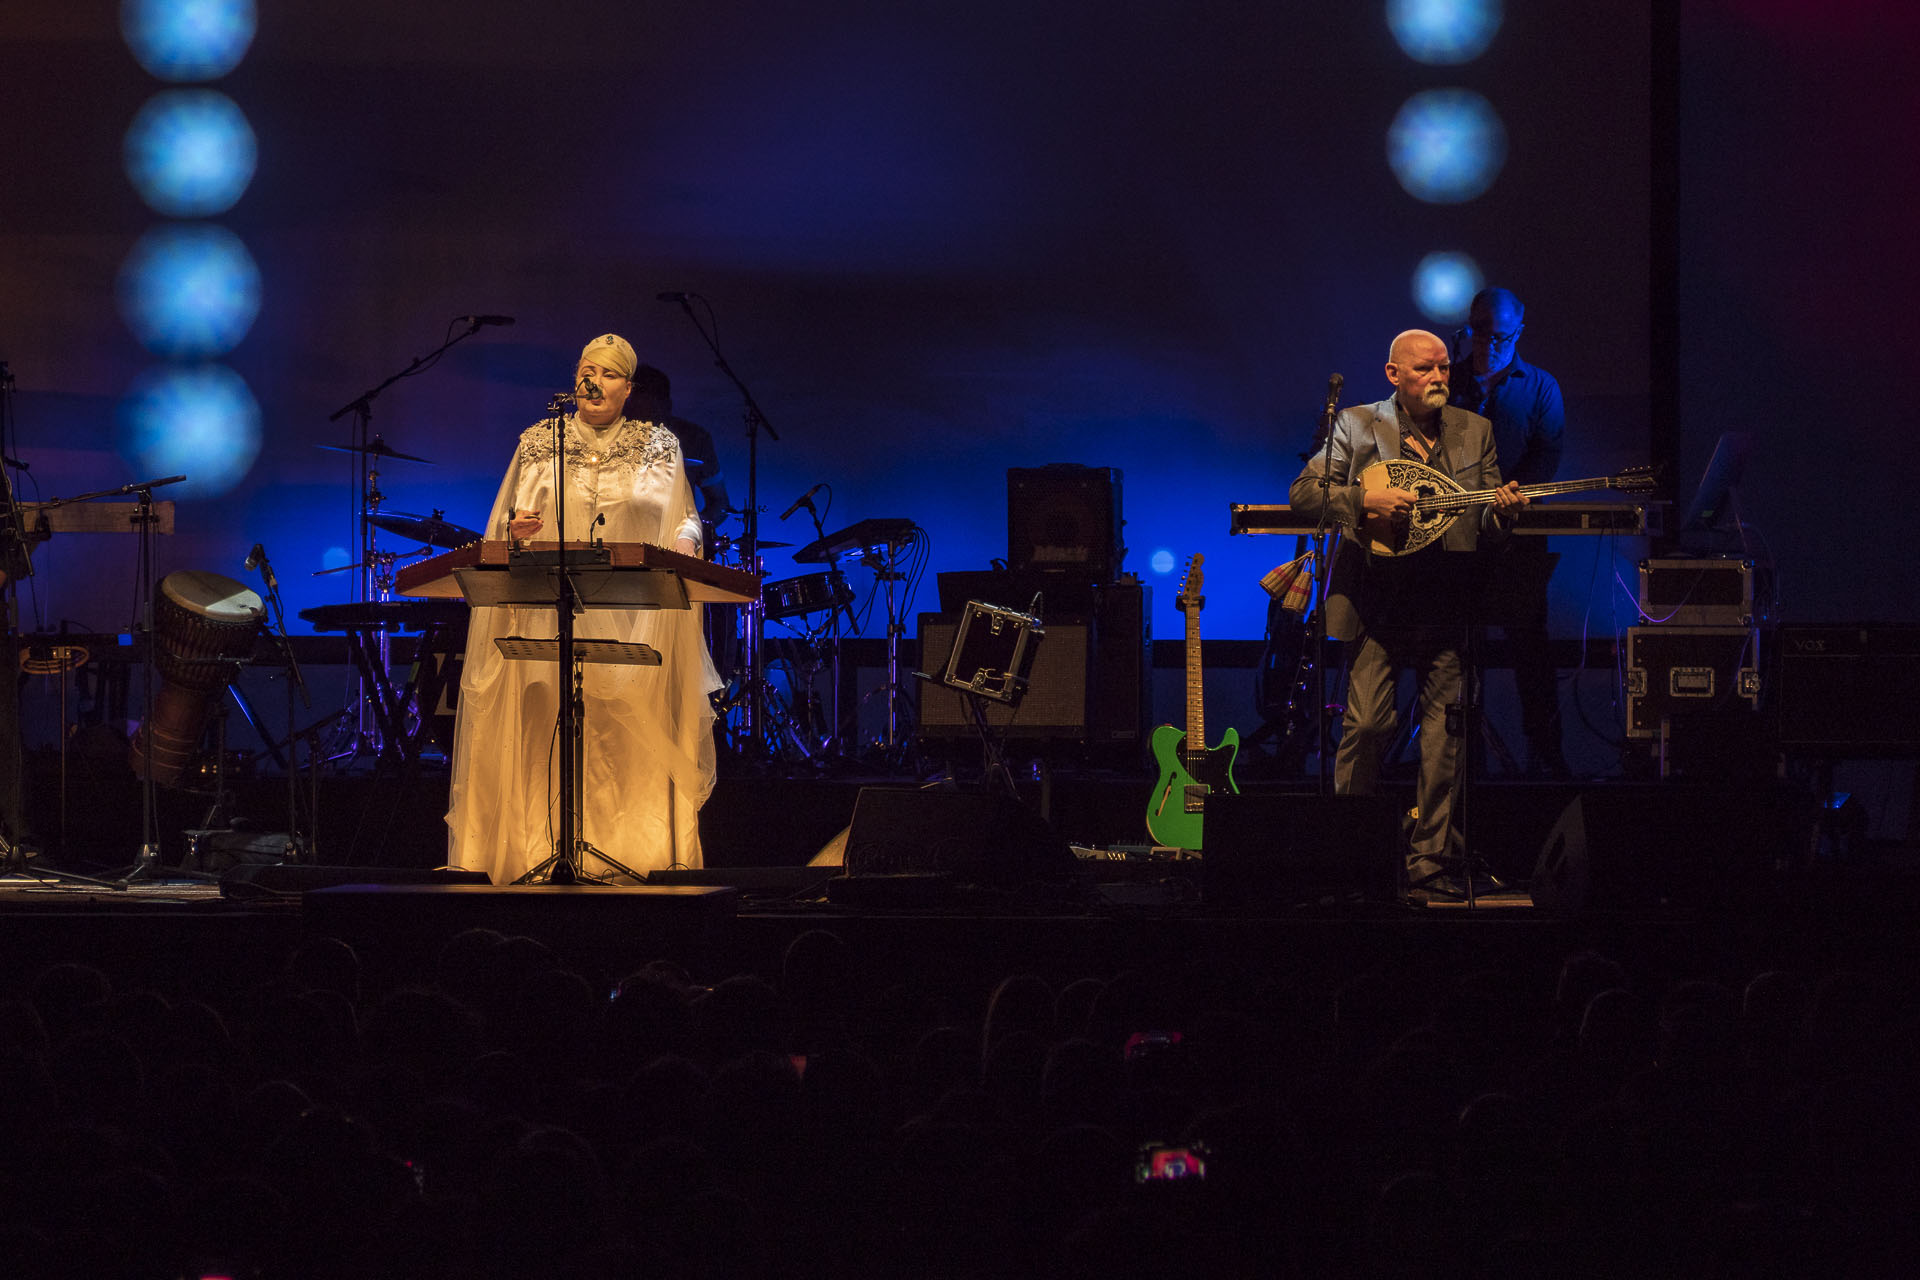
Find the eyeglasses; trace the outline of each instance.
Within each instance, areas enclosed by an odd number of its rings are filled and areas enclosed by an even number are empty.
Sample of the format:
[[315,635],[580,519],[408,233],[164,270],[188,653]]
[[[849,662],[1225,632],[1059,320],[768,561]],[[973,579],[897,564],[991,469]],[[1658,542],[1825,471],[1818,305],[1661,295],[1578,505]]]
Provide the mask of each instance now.
[[[1511,331],[1505,333],[1493,332],[1485,335],[1489,345],[1503,347],[1512,345],[1517,341],[1525,326],[1521,324]],[[1465,326],[1458,331],[1462,337],[1471,338],[1477,336],[1477,331],[1470,326]]]

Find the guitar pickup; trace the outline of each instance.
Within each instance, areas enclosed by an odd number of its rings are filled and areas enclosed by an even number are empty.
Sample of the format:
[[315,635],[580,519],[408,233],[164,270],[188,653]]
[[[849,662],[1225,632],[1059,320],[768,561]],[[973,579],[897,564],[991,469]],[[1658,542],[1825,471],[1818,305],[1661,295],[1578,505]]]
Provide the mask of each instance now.
[[1194,783],[1184,787],[1184,812],[1189,813],[1204,813],[1204,801],[1211,789],[1209,784]]

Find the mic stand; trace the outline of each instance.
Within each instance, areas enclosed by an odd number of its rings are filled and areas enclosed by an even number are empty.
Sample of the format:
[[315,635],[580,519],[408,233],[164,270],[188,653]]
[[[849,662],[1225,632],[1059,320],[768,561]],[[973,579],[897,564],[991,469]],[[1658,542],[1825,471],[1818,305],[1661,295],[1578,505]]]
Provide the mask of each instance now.
[[[675,298],[714,357],[714,364],[738,390],[743,400],[748,449],[747,497],[743,513],[743,567],[755,575],[763,572],[758,553],[757,461],[759,433],[763,430],[776,443],[781,439],[759,407],[749,388],[729,366],[714,337],[696,316],[688,296],[683,294]],[[747,664],[742,742],[750,744],[763,760],[771,756],[768,717],[768,701],[762,648],[765,617],[764,600],[756,599],[742,606]]]
[[[482,326],[477,319],[470,319],[465,330],[453,336],[425,356],[415,356],[409,365],[334,411],[326,420],[330,423],[352,413],[354,424],[352,451],[358,472],[353,516],[360,574],[355,577],[353,601],[373,601],[378,573],[375,554],[377,531],[367,518],[383,499],[378,490],[378,454],[371,451],[376,438],[371,435],[372,403],[389,385],[430,368],[447,350],[477,333]],[[363,688],[357,701],[358,711],[354,728],[355,741],[351,756],[356,756],[368,737],[374,737],[374,755],[377,761],[388,744],[378,741],[379,731],[377,720],[370,730],[367,720],[366,692]],[[391,652],[388,632],[381,630],[377,648],[381,671],[385,671]]]
[[1333,425],[1338,409],[1329,405],[1320,425],[1318,445],[1322,461],[1318,484],[1321,494],[1319,515],[1311,539],[1315,560],[1315,621],[1311,631],[1314,655],[1314,714],[1316,722],[1315,739],[1318,758],[1318,794],[1324,798],[1333,794],[1332,768],[1326,667],[1327,607],[1332,565],[1327,546],[1330,503]]
[[311,698],[285,625],[283,606],[277,585],[277,579],[263,553],[258,567],[267,593],[271,619],[270,632],[284,661],[287,684],[287,722],[289,733],[288,754],[285,765],[288,785],[287,802],[288,807],[287,844],[283,859],[289,863],[300,863],[304,853],[312,851],[312,841],[302,843],[298,823],[298,780],[293,741],[296,712],[295,697],[297,692],[304,706],[311,711]]
[[[566,403],[577,400],[575,390],[554,395],[547,408],[554,424],[555,446],[553,492],[557,549],[555,555],[559,712],[558,736],[560,748],[558,833],[553,854],[515,880],[515,884],[541,883],[570,885],[597,878],[584,876],[579,867],[580,854],[588,853],[615,872],[638,882],[640,876],[585,840],[580,792],[583,766],[583,674],[575,652],[574,614],[583,608],[571,572],[573,565],[566,542]],[[587,554],[606,562],[609,553],[598,543]],[[669,832],[675,830],[669,813]],[[510,566],[516,553],[509,551]]]
[[153,726],[156,640],[153,623],[153,525],[157,519],[153,510],[152,488],[185,480],[186,476],[178,475],[161,479],[130,484],[111,492],[111,496],[136,495],[138,504],[132,521],[138,526],[137,583],[139,590],[138,627],[144,638],[142,665],[143,693],[143,717],[140,731],[149,737],[142,755],[142,820],[141,843],[135,863],[110,877],[123,889],[136,881],[171,877],[210,882],[218,877],[181,868],[167,869],[161,863],[157,827],[157,788],[153,774]]

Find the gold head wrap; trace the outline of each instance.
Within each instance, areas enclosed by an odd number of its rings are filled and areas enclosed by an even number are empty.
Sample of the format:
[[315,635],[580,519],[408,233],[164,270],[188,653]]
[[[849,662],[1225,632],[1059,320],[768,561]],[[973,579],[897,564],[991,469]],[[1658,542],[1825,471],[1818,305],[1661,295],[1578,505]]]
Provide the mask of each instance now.
[[592,339],[582,351],[578,364],[592,363],[600,368],[617,374],[623,378],[630,379],[638,364],[637,357],[633,347],[619,335],[608,333]]

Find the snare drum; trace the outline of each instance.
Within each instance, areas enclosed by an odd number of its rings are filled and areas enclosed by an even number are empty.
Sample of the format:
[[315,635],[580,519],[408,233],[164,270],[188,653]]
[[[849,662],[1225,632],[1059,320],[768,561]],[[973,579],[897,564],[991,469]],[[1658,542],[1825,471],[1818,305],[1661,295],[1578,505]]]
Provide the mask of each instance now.
[[763,585],[766,618],[776,620],[841,607],[851,602],[854,595],[840,571],[834,570],[805,575]]
[[197,749],[211,708],[211,698],[229,682],[235,670],[234,661],[250,653],[265,613],[261,596],[232,579],[205,571],[178,571],[161,580],[154,602],[151,642],[158,677],[151,723],[141,727],[132,744],[129,760],[136,772],[142,771],[150,740],[154,781],[162,785],[175,786]]

